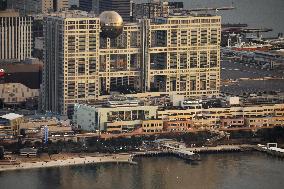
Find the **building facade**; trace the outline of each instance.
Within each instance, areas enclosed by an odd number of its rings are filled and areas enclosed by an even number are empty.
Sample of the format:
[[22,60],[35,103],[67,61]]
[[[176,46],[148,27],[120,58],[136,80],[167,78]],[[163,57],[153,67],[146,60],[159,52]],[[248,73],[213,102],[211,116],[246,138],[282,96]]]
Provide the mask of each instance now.
[[163,120],[143,120],[142,124],[141,128],[142,126],[142,132],[151,133],[158,133],[163,131],[164,124]]
[[81,129],[87,131],[107,131],[111,132],[115,130],[120,132],[125,131],[132,131],[136,129],[141,126],[143,120],[155,119],[158,107],[156,106],[139,106],[141,105],[133,106],[123,106],[109,107],[95,106],[80,104],[76,104],[74,111],[73,121],[76,126]]
[[44,13],[53,12],[54,10],[54,6],[56,2],[57,1],[51,0],[9,0],[8,3],[8,8],[18,10],[22,16],[26,16],[27,15]]
[[193,121],[191,120],[175,120],[169,121],[165,120],[164,123],[164,127],[163,129],[168,132],[185,132],[190,130],[191,128],[192,130],[193,125]]
[[0,129],[3,131],[0,131],[0,133],[3,132],[3,136],[0,137],[7,138],[5,137],[11,138],[11,130],[13,134],[13,136],[17,136],[18,135],[20,131],[19,128],[20,124],[24,121],[24,119],[23,115],[21,115],[13,113],[10,113],[0,116]]
[[1,46],[0,53],[0,60],[24,60],[31,57],[32,47],[33,46],[32,39],[32,24],[33,18],[29,16],[24,17],[20,17],[18,12],[11,10],[7,10],[3,11],[0,11],[0,48]]
[[161,110],[156,106],[135,105],[135,106],[124,103],[123,106],[96,106],[77,104],[75,107],[73,122],[76,127],[85,131],[105,131],[109,133],[121,133],[125,132],[146,133],[169,132],[187,132],[194,129],[217,128],[223,129],[248,128],[256,128],[282,126],[284,122],[284,104],[267,105],[244,106],[227,108],[225,107],[220,108],[194,109],[186,109],[182,110],[178,108],[167,110]]
[[183,10],[184,7],[183,2],[171,1],[167,1],[157,0],[159,1],[140,2],[132,3],[131,12],[131,13],[133,20],[139,19],[143,18],[154,19],[158,17],[167,17],[171,15],[173,15],[177,12],[180,16],[184,11]]
[[26,102],[27,99],[32,98],[38,98],[39,96],[39,89],[31,89],[24,85],[20,83],[3,83],[5,84],[0,84],[0,99],[6,104],[18,104]]
[[[94,4],[96,0],[79,0],[79,7],[81,10],[89,12],[93,10],[94,7],[98,7],[94,5]],[[95,11],[97,13],[100,11],[97,11],[99,10]]]
[[148,42],[147,55],[148,53],[146,68],[146,84],[145,86],[147,91],[172,92],[178,94],[187,96],[218,95],[220,84],[220,16],[214,16],[210,17],[176,16],[178,17],[159,18],[147,28],[148,34]]
[[45,51],[44,56],[45,62],[43,82],[44,90],[44,110],[66,114],[75,103],[87,103],[97,100],[101,97],[115,91],[126,93],[150,93],[162,95],[176,94],[188,97],[219,95],[220,79],[220,16],[200,17],[186,16],[162,18],[156,19],[152,21],[147,19],[134,23],[124,23],[122,31],[118,37],[108,37],[102,36],[103,32],[111,32],[101,27],[100,19],[86,13],[78,11],[70,11],[51,15],[46,17],[44,30],[45,36]]
[[245,125],[248,127],[275,127],[277,126],[282,127],[284,124],[284,116],[269,116],[267,117],[254,117],[246,118],[245,121]]
[[79,5],[80,9],[88,12],[93,11],[97,15],[105,11],[115,11],[121,15],[124,21],[130,21],[131,12],[130,14],[131,9],[131,5],[130,0],[79,0]]
[[69,1],[71,0],[55,0],[54,3],[54,11],[59,11],[68,10],[68,9],[70,6],[71,5]]
[[53,5],[54,7],[53,2],[53,0],[38,0],[37,3],[38,9],[39,7],[39,12],[41,13],[45,13],[52,12],[53,10]]
[[239,127],[252,125],[256,122],[262,122],[260,121],[246,121],[251,119],[254,120],[258,120],[269,119],[269,117],[275,117],[277,120],[284,116],[284,104],[277,104],[273,105],[258,105],[244,106],[232,107],[212,108],[188,109],[180,110],[176,109],[172,110],[163,110],[157,112],[157,118],[160,119],[172,121],[181,120],[193,120],[192,126],[195,127],[205,126],[208,127]]
[[169,16],[170,12],[170,7],[168,3],[169,2],[161,2],[157,1],[159,2],[138,3],[134,3],[132,6],[132,11],[133,19],[139,19],[144,18],[153,19],[159,17],[165,17]]
[[0,11],[3,10],[5,10],[7,7],[7,0],[0,0]]
[[49,16],[45,17],[44,35],[45,39],[44,44],[44,62],[45,62],[43,70],[43,108],[44,110],[66,114],[70,104],[72,106],[76,103],[85,102],[92,99],[97,99],[99,94],[98,89],[99,82],[97,77],[99,70],[98,64],[99,44],[99,19],[92,16],[82,15],[75,12],[66,12],[55,14],[55,16]]

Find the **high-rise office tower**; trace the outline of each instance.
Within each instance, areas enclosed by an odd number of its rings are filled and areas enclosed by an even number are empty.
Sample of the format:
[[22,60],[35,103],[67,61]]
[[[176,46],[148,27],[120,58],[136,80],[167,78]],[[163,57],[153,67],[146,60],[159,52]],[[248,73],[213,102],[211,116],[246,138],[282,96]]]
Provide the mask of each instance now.
[[79,6],[80,10],[87,11],[88,12],[92,11],[94,2],[96,1],[94,0],[79,0]]
[[120,14],[124,21],[130,21],[130,15],[131,5],[130,0],[79,0],[79,7],[83,10],[88,12],[92,10],[97,15],[105,11],[115,11]]
[[145,2],[139,3],[141,2],[133,3],[132,6],[132,14],[134,19],[138,19],[145,18],[153,19],[159,17],[166,17],[173,13],[175,9],[176,10],[183,9],[183,2],[169,1],[161,1],[160,0],[156,1]]
[[53,1],[55,0],[9,0],[8,3],[8,8],[13,9],[19,10],[20,14],[21,15],[25,16],[26,15],[36,14],[43,13],[53,12]]
[[7,0],[0,0],[0,11],[3,10],[5,10],[7,7]]
[[20,17],[18,12],[8,9],[4,11],[0,11],[0,60],[23,60],[31,57],[32,47],[32,22],[33,18],[28,16],[24,17]]
[[178,94],[187,97],[194,97],[218,95],[220,84],[220,48],[221,18],[217,16],[177,16],[153,19],[154,20],[144,19],[136,23],[123,22],[119,14],[113,11],[103,12],[98,19],[79,11],[73,11],[45,17],[45,63],[43,81],[44,109],[63,114],[67,114],[68,110],[72,111],[72,106],[76,103],[91,103],[115,91],[127,93],[143,93],[147,95],[165,95]]

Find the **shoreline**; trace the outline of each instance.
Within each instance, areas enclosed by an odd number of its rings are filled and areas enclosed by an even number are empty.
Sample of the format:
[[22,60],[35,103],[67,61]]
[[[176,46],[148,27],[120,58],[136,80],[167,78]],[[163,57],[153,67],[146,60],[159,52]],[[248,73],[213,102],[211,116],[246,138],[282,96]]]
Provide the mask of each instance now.
[[124,163],[135,164],[135,162],[133,162],[130,154],[126,154],[128,155],[119,155],[105,156],[95,157],[91,156],[77,157],[70,158],[62,160],[39,161],[37,162],[27,162],[21,163],[17,165],[0,165],[0,172],[10,171],[19,170],[36,169],[40,168],[59,167],[69,166],[76,165],[99,164],[97,163]]
[[[20,161],[20,163],[15,165],[0,165],[0,172],[20,170],[35,169],[41,168],[60,167],[80,165],[96,164],[103,163],[126,163],[134,165],[138,163],[132,160],[136,157],[159,156],[163,156],[173,154],[166,151],[160,150],[154,151],[145,151],[130,153],[126,153],[106,155],[91,155],[87,154],[76,156],[70,156],[66,159],[62,158],[47,160],[36,160]],[[257,151],[262,152],[254,145],[222,145],[215,147],[203,147],[189,148],[193,153],[202,154],[222,153],[235,152],[253,151]]]

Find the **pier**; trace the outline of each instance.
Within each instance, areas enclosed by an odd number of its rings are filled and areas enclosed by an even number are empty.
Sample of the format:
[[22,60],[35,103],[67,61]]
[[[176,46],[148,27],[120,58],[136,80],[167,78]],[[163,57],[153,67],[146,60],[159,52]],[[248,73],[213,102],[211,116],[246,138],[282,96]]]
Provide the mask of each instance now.
[[156,150],[151,151],[137,152],[133,153],[133,157],[138,156],[144,156],[148,157],[157,156],[174,156],[185,160],[198,161],[200,160],[200,154],[205,153],[214,153],[235,152],[239,152],[243,151],[254,150],[255,146],[253,145],[223,145],[211,147],[189,147],[189,148],[184,145],[184,143],[179,142],[169,139],[159,139],[154,142],[156,145]]
[[247,150],[245,149],[250,147],[248,146],[232,145],[220,145],[222,146],[210,147],[201,147],[187,148],[193,152],[198,153],[210,153],[227,152],[235,152]]
[[254,148],[258,151],[263,152],[270,155],[277,157],[284,158],[284,149],[280,148],[277,147],[277,143],[267,143],[267,145],[263,145],[259,144]]
[[201,160],[200,159],[200,155],[192,152],[191,151],[183,150],[163,150],[159,151],[152,151],[140,152],[136,152],[131,156],[136,157],[145,157],[162,156],[172,156],[180,158],[184,160],[197,161]]

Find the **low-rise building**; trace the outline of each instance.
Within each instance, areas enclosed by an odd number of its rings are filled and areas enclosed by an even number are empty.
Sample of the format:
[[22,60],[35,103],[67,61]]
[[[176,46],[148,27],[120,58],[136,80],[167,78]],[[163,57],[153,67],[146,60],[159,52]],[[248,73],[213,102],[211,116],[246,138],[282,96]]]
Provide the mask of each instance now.
[[119,133],[130,132],[138,129],[142,127],[141,126],[142,120],[136,120],[132,121],[123,121],[107,122],[106,125],[106,131],[109,133]]
[[157,117],[161,119],[174,120],[194,120],[198,119],[203,118],[203,120],[207,119],[211,119],[217,123],[222,119],[226,118],[245,117],[254,117],[277,116],[284,116],[284,104],[275,104],[273,105],[257,105],[232,107],[210,108],[204,109],[206,108],[196,109],[171,109],[159,110],[157,113]]
[[142,131],[148,133],[162,132],[163,130],[163,120],[155,120],[149,119],[151,120],[143,120],[142,123]]
[[14,138],[13,137],[13,128],[12,126],[2,125],[0,123],[0,139]]
[[38,150],[33,148],[24,148],[20,150],[20,156],[32,157],[37,156],[37,154]]
[[0,84],[0,93],[1,91],[0,99],[2,99],[4,104],[18,104],[23,103],[27,101],[27,99],[34,98],[38,98],[39,94],[39,89],[32,89],[20,83],[3,83],[5,84]]
[[277,117],[273,116],[274,117],[254,117],[246,118],[245,121],[245,125],[248,127],[268,127],[283,126],[284,124],[284,116]]
[[182,132],[190,130],[193,124],[193,121],[189,120],[175,120],[171,121],[165,121],[164,124],[164,130],[168,132]]
[[[135,100],[122,100],[118,101],[110,100],[98,105],[94,105],[76,104],[73,119],[75,126],[82,130],[95,132],[104,131],[112,133],[134,132],[144,132],[149,133],[165,131],[170,132],[180,132],[187,131],[191,129],[206,128],[210,128],[249,127],[276,126],[284,123],[282,119],[284,116],[284,104],[258,105],[243,106],[234,104],[234,106],[218,107],[219,108],[206,106],[206,108],[198,107],[193,108],[171,107],[166,106],[162,108],[157,106],[149,105],[144,105],[148,103]],[[269,121],[257,121],[258,118],[262,120],[273,119]]]
[[61,136],[71,134],[73,134],[72,128],[68,122],[69,121],[60,121],[55,118],[51,117],[52,118],[31,119],[27,119],[23,122],[20,124],[19,129],[22,130],[26,137],[39,138],[43,138],[44,134],[44,127],[47,126],[48,128],[49,137],[50,136],[55,135],[59,135]]
[[237,127],[243,127],[245,124],[244,118],[242,117],[238,117],[240,118],[229,118],[221,119],[220,127],[224,128]]
[[1,125],[4,132],[5,130],[5,134],[9,136],[11,135],[11,128],[13,132],[13,136],[15,136],[19,134],[19,127],[21,123],[22,123],[24,119],[23,115],[21,115],[13,113],[11,113],[1,116],[0,117],[0,127]]
[[134,125],[141,124],[142,120],[155,119],[158,107],[159,106],[146,106],[137,104],[133,104],[129,103],[123,105],[123,104],[112,102],[105,106],[99,105],[96,106],[80,104],[76,104],[74,110],[73,123],[79,128],[86,131],[107,131],[109,125],[113,129],[119,125],[108,124],[110,123],[119,122],[129,122],[125,125],[129,125],[134,128]]

